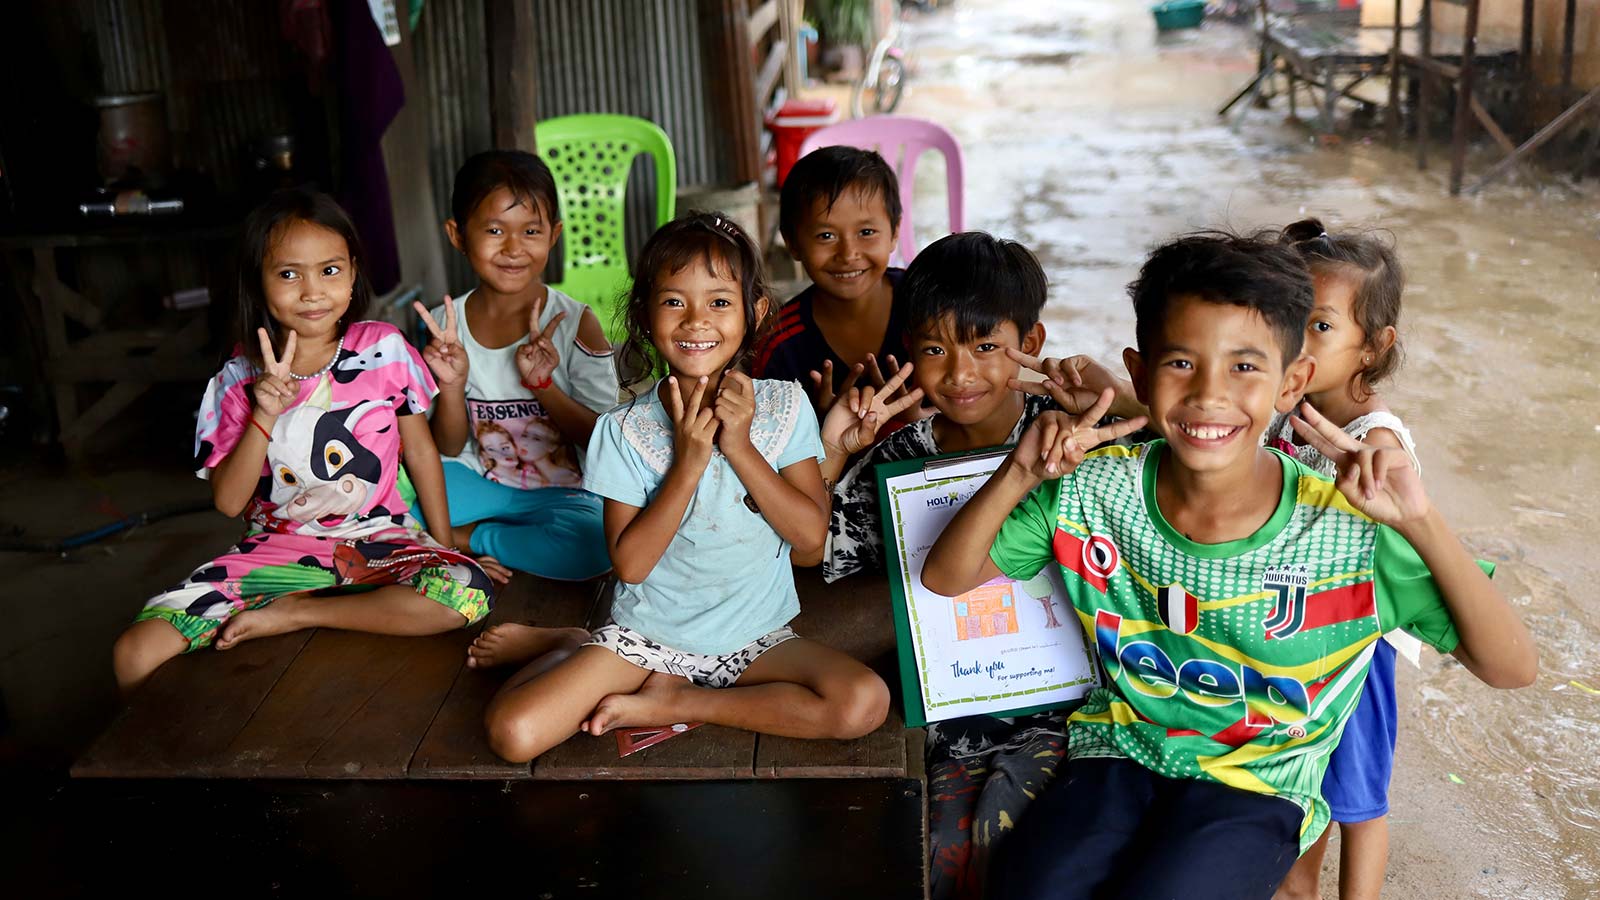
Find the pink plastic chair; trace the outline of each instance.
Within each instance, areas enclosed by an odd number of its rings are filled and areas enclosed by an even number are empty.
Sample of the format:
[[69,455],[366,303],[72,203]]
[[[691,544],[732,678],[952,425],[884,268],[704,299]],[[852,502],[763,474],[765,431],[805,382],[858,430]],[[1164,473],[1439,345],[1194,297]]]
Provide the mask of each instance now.
[[949,227],[952,232],[963,231],[964,157],[959,143],[947,129],[931,121],[910,117],[884,115],[846,121],[819,130],[805,139],[800,152],[801,157],[820,147],[840,145],[877,150],[895,170],[899,183],[903,213],[898,238],[899,246],[897,254],[901,264],[908,264],[916,255],[918,247],[914,239],[912,221],[915,165],[924,150],[936,149],[944,156],[946,165]]

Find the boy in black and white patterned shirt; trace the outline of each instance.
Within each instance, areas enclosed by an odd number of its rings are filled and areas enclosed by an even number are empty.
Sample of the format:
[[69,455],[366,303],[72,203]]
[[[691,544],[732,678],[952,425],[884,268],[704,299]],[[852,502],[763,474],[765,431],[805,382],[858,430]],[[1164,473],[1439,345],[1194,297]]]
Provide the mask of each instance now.
[[[821,556],[826,582],[859,571],[881,571],[884,567],[876,472],[877,464],[1013,444],[1041,412],[1060,408],[1042,383],[1017,380],[1024,366],[1052,379],[1073,413],[1092,406],[1104,386],[1117,389],[1112,411],[1131,416],[1132,387],[1087,357],[1039,360],[1045,329],[1038,321],[1047,296],[1046,278],[1034,256],[1020,244],[976,232],[951,235],[921,251],[898,287],[907,305],[906,343],[911,360],[880,389],[848,390],[826,415],[822,435],[827,457],[821,467],[824,479],[833,480],[830,532]],[[930,724],[925,757],[930,783],[943,786],[930,801],[931,882],[935,896],[948,896],[954,883],[970,884],[987,859],[989,841],[1023,812],[1029,798],[1051,780],[1065,744],[1060,711],[1012,719],[974,715]],[[937,413],[896,430],[873,447],[878,427],[925,397]],[[847,459],[868,448],[846,471]]]
[[[828,458],[821,468],[825,479],[833,481],[830,533],[821,558],[827,583],[857,571],[880,571],[884,565],[875,466],[882,463],[1012,444],[1041,411],[1059,408],[1040,386],[1017,381],[1024,364],[1054,378],[1083,409],[1091,406],[1102,387],[1116,387],[1119,402],[1133,393],[1087,356],[1042,363],[1034,358],[1044,344],[1045,328],[1038,320],[1047,296],[1046,276],[1033,254],[1021,244],[977,231],[950,235],[924,249],[907,270],[899,288],[907,305],[906,342],[911,361],[880,390],[847,391],[827,414],[822,435]],[[871,447],[878,427],[924,397],[938,413],[901,428]],[[846,470],[849,457],[864,447],[872,448]]]

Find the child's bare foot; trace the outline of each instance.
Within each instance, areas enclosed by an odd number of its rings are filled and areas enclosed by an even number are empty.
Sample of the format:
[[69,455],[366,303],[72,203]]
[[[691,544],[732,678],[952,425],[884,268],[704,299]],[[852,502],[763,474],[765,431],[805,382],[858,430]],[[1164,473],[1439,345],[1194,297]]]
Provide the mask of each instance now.
[[564,650],[568,655],[589,638],[589,633],[581,628],[547,628],[511,623],[503,623],[488,627],[469,645],[467,665],[473,668],[488,668],[506,665],[521,665],[552,651]]
[[295,606],[302,601],[299,597],[282,597],[263,607],[238,613],[224,625],[214,645],[217,650],[227,650],[246,640],[256,639],[300,629],[305,626],[297,622],[295,616]]
[[682,721],[678,701],[682,692],[694,689],[687,679],[658,672],[652,672],[638,690],[631,694],[611,694],[602,699],[589,719],[579,729],[595,736],[602,735],[615,728],[669,725]]

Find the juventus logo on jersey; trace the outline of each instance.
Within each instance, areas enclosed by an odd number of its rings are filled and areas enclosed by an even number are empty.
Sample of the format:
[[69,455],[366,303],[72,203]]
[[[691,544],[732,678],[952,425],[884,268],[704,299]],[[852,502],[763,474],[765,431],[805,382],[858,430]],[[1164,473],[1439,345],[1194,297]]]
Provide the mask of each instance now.
[[1275,565],[1267,567],[1261,584],[1264,591],[1275,592],[1277,596],[1273,611],[1262,623],[1266,639],[1284,639],[1300,631],[1305,624],[1307,592],[1310,578],[1308,566],[1300,565]]
[[1187,635],[1194,630],[1198,622],[1198,598],[1188,593],[1181,584],[1176,583],[1158,589],[1159,616],[1168,629],[1174,632]]

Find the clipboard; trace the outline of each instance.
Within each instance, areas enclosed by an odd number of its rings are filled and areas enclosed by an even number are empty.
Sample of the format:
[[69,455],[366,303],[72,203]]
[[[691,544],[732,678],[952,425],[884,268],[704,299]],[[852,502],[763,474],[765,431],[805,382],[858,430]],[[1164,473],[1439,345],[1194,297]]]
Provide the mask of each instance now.
[[[906,723],[914,727],[957,716],[981,713],[998,716],[1018,716],[1057,709],[1074,702],[1098,684],[1099,678],[1092,651],[1059,576],[1050,565],[1045,570],[1054,581],[1052,598],[1062,600],[1062,631],[1055,636],[1056,642],[1067,646],[1061,658],[1070,660],[1050,690],[1000,691],[982,698],[981,710],[954,709],[970,702],[936,703],[949,708],[932,715],[924,685],[924,667],[919,664],[918,636],[951,623],[913,621],[911,595],[939,597],[909,584],[914,575],[905,543],[905,524],[895,501],[902,495],[925,490],[942,492],[926,505],[946,508],[950,516],[981,486],[1012,448],[1011,446],[879,464],[875,468],[885,561],[889,578]],[[994,638],[1002,626],[998,621],[994,628],[973,636],[977,641]],[[1020,614],[1013,591],[1010,626],[1015,630]],[[921,476],[919,481],[905,482],[907,475]],[[986,585],[967,593],[963,598],[990,587]],[[891,481],[901,482],[901,488],[891,489]],[[957,605],[962,598],[943,598]]]

